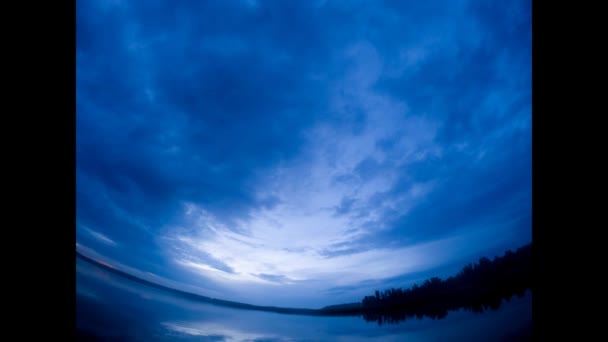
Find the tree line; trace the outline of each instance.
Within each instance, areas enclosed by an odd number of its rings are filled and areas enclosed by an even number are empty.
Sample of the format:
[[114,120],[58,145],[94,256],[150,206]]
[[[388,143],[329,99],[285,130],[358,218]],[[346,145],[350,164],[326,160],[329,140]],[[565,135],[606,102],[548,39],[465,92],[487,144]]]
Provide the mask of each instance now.
[[507,301],[513,296],[523,297],[528,289],[532,290],[532,244],[530,243],[513,252],[509,250],[505,252],[503,256],[497,256],[492,260],[485,257],[480,258],[478,262],[467,264],[459,273],[444,280],[436,277],[425,280],[421,285],[415,284],[407,289],[393,288],[382,291],[376,290],[374,295],[365,297],[361,303],[364,319],[368,321],[394,323],[413,317],[421,318],[425,316],[435,319],[447,316],[448,311],[456,310],[462,308],[476,312],[482,312],[488,309],[495,310],[499,308],[503,299]]

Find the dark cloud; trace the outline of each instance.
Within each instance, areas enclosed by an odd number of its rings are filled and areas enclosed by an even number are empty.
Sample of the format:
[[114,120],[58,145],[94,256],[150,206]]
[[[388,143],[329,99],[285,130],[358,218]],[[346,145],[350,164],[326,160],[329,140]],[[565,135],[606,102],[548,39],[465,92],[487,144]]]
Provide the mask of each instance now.
[[[481,1],[470,1],[465,12],[471,20],[468,26],[462,25],[453,27],[463,33],[455,36],[454,41],[447,41],[437,50],[431,50],[416,68],[407,70],[399,77],[385,77],[378,82],[377,89],[399,98],[404,98],[414,112],[425,113],[433,112],[443,123],[439,138],[445,143],[453,143],[464,138],[477,139],[487,134],[489,130],[496,129],[508,122],[512,118],[507,116],[498,121],[496,116],[485,116],[481,105],[487,97],[505,90],[514,91],[529,104],[531,72],[531,44],[530,1],[514,1],[507,6],[498,6]],[[454,20],[457,15],[444,14],[448,21]],[[446,31],[440,31],[441,38],[446,35]]]
[[[162,224],[175,212],[178,200],[203,203],[228,217],[256,205],[271,206],[275,201],[266,199],[257,205],[251,191],[254,173],[297,153],[302,142],[299,133],[314,122],[325,99],[324,86],[307,75],[318,70],[324,43],[321,28],[307,17],[312,8],[285,7],[274,4],[254,10],[223,2],[212,2],[185,8],[180,5],[128,4],[125,9],[114,8],[103,12],[93,1],[78,6],[78,69],[77,162],[80,171],[95,179],[111,199],[133,215]],[[81,204],[78,213],[106,227],[105,214]],[[227,45],[246,45],[226,56]],[[148,90],[154,94],[154,101],[146,100]],[[84,193],[87,186],[78,184]],[[87,201],[81,195],[77,201]]]

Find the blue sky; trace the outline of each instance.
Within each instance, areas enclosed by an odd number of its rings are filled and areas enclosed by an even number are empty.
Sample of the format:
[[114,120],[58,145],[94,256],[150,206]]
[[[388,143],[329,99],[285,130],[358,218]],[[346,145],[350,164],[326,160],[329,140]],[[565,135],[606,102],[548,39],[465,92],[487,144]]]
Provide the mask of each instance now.
[[531,241],[531,1],[354,1],[90,1],[77,3],[76,75],[77,169],[76,248],[83,253],[146,278],[206,295],[258,304],[312,307],[357,300],[375,290],[393,286],[407,286],[431,276],[446,277],[480,256],[493,256]]

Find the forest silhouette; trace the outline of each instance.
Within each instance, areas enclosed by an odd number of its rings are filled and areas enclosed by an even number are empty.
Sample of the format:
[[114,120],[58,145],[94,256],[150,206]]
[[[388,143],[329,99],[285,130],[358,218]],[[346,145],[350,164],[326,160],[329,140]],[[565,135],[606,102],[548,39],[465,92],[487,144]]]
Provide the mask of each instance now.
[[503,299],[508,302],[513,296],[523,297],[528,289],[532,291],[532,244],[530,243],[513,252],[509,250],[502,256],[496,256],[493,260],[483,257],[476,263],[471,263],[465,266],[459,273],[444,280],[434,277],[426,280],[421,285],[415,284],[407,289],[393,288],[382,291],[375,291],[375,295],[367,296],[362,300],[360,308],[364,319],[369,322],[375,321],[380,325],[384,323],[397,323],[413,317],[420,319],[425,316],[434,319],[446,318],[448,312],[462,308],[475,312],[482,312],[489,309],[495,310],[499,308]]

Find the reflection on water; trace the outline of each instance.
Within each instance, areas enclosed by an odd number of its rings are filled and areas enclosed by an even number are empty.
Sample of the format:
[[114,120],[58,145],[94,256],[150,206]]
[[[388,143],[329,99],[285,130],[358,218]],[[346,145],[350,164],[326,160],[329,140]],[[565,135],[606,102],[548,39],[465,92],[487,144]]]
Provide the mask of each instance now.
[[508,303],[503,303],[498,310],[479,313],[462,310],[449,313],[447,317],[439,320],[410,318],[399,324],[379,326],[376,322],[367,322],[359,316],[336,317],[285,315],[268,312],[250,311],[221,307],[190,301],[160,290],[136,283],[77,259],[77,327],[80,340],[139,341],[311,341],[525,341],[530,334],[531,318],[531,296],[528,292],[523,298],[514,298]]

